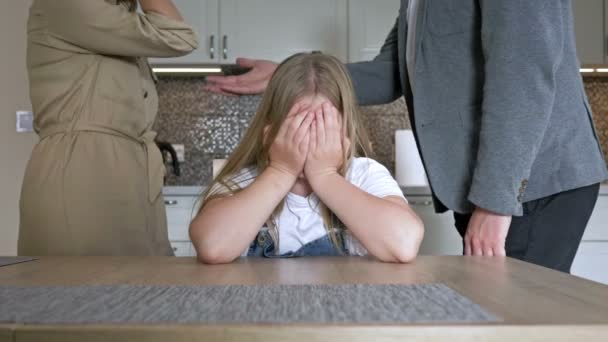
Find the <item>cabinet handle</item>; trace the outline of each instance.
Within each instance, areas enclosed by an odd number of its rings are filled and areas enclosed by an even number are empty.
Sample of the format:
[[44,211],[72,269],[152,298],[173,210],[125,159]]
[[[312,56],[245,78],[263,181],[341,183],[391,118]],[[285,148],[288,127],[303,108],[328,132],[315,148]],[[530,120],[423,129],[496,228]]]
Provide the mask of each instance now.
[[178,201],[176,200],[165,200],[164,202],[166,206],[174,206],[178,204]]
[[416,205],[423,206],[430,206],[432,205],[432,201],[411,201],[410,204],[416,206]]
[[210,57],[211,59],[215,59],[215,35],[211,35],[210,38],[210,44],[209,51]]
[[223,57],[224,59],[228,59],[228,37],[229,36],[225,35],[223,37]]

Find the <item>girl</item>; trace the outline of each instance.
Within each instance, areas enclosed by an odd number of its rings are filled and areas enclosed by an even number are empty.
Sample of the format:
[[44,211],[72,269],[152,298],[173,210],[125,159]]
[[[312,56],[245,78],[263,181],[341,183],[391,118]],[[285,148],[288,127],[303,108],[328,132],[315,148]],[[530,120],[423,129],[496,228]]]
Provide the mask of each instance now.
[[344,66],[335,58],[320,54],[298,54],[283,62],[272,77],[259,109],[243,139],[204,195],[201,209],[190,225],[190,235],[200,261],[213,264],[230,262],[241,256],[258,256],[361,255],[370,254],[385,262],[409,262],[415,258],[423,235],[423,224],[409,207],[399,187],[386,168],[374,160],[360,157],[368,152],[370,146],[358,113],[351,81]]
[[[171,0],[33,0],[28,25],[28,42],[27,63],[29,75],[31,100],[35,115],[35,129],[41,139],[34,149],[27,167],[21,195],[18,251],[19,255],[173,255],[167,235],[164,201],[161,193],[164,171],[161,155],[154,142],[155,133],[151,129],[157,112],[158,102],[153,75],[145,57],[164,57],[185,55],[198,47],[195,32],[185,23]],[[145,14],[136,13],[138,3]]]

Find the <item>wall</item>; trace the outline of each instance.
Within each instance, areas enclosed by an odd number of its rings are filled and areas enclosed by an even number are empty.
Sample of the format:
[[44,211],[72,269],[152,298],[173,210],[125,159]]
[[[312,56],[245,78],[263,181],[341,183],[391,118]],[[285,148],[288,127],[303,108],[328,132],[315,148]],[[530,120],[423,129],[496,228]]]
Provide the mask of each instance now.
[[[162,77],[158,85],[160,101],[158,120],[155,125],[159,140],[185,145],[186,153],[186,162],[181,165],[182,175],[178,178],[172,175],[170,165],[167,185],[197,185],[206,184],[210,179],[212,171],[212,160],[226,158],[236,146],[250,121],[261,99],[260,96],[227,97],[203,92],[204,79],[197,78]],[[363,121],[370,135],[376,159],[392,170],[394,166],[394,130],[409,127],[406,108],[404,100],[400,99],[389,105],[362,107]]]
[[30,110],[27,76],[25,66],[26,36],[26,28],[27,12],[30,4],[29,0],[3,1],[0,13],[0,74],[0,80],[0,255],[16,255],[16,245],[18,229],[18,202],[24,170],[32,148],[37,138],[33,133],[16,133],[15,111],[20,110]]

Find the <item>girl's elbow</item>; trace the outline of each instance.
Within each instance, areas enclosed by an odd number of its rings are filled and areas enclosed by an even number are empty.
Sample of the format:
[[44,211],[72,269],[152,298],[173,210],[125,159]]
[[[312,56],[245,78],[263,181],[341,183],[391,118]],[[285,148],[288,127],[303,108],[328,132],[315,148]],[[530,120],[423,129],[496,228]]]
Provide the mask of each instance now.
[[220,252],[208,249],[197,252],[197,260],[203,264],[214,265],[227,264],[233,262],[236,258],[229,257]]
[[402,229],[405,233],[398,248],[396,248],[392,254],[393,262],[400,263],[410,263],[414,261],[418,254],[419,250],[424,234],[424,226],[422,221],[417,216],[414,221],[408,225],[407,229]]
[[190,238],[197,253],[197,260],[202,263],[215,265],[218,264],[224,264],[233,262],[238,256],[234,257],[228,254],[224,248],[216,243],[210,243],[206,237],[202,233],[204,230],[200,223],[196,220],[191,223],[189,230]]

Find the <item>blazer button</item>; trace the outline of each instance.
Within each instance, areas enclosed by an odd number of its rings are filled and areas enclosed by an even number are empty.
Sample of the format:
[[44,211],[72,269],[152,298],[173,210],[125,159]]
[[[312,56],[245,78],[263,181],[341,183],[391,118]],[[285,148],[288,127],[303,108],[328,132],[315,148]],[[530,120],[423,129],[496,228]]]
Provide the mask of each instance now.
[[143,96],[146,100],[147,99],[149,94],[147,90],[145,91],[144,92]]

